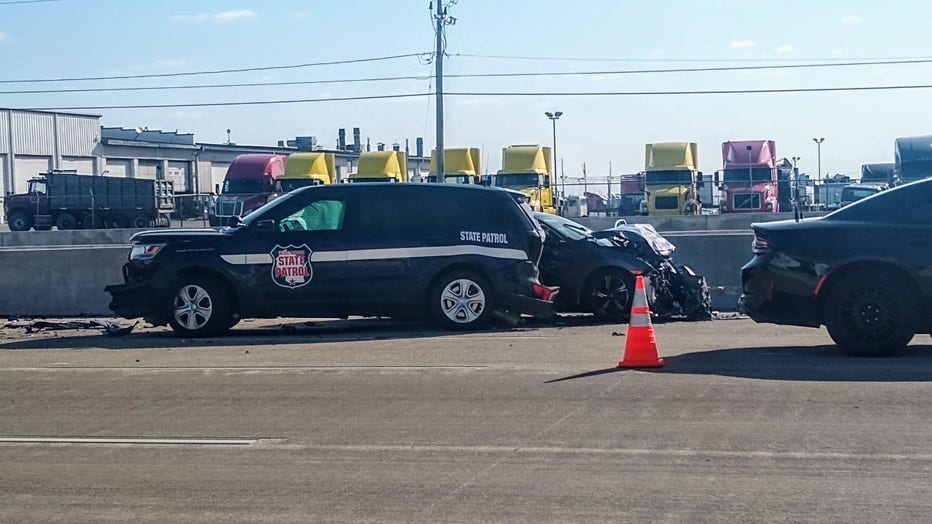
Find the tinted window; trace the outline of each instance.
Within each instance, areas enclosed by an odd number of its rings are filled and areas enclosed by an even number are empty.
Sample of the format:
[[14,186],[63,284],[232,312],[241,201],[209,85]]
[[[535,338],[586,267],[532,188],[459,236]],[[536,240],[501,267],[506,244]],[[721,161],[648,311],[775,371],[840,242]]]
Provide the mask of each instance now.
[[837,220],[866,221],[890,223],[917,223],[921,218],[921,211],[913,211],[914,208],[921,208],[932,199],[932,182],[919,182],[880,192],[849,205],[827,215],[830,219]]
[[390,187],[386,188],[372,188],[362,194],[358,216],[358,229],[366,234],[383,235],[396,235],[402,232],[413,232],[429,227],[434,223],[443,219],[442,214],[438,214],[434,202],[420,191],[406,190],[412,188],[404,187]]
[[451,191],[449,199],[444,199],[445,206],[449,205],[448,209],[454,222],[454,227],[460,227],[464,225],[471,225],[473,229],[487,230],[491,231],[504,228],[515,229],[515,224],[524,222],[516,203],[507,195],[490,191],[480,190]]

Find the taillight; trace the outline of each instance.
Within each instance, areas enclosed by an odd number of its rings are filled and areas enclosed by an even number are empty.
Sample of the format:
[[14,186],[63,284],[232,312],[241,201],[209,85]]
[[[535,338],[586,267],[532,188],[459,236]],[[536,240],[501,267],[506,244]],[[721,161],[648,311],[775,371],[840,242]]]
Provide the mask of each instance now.
[[540,299],[548,302],[552,302],[559,292],[560,288],[557,286],[545,286],[539,283],[534,282],[531,285],[533,293]]
[[771,253],[773,247],[771,241],[767,238],[763,236],[759,233],[755,233],[754,239],[752,243],[752,252],[755,254],[767,254]]

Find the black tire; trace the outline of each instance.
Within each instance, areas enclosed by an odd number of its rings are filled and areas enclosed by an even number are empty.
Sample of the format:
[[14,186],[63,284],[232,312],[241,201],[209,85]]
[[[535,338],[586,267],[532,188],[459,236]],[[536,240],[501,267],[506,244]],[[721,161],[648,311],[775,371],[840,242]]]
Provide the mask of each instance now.
[[144,214],[140,213],[135,215],[130,219],[129,223],[129,227],[136,229],[144,229],[148,227],[150,222],[149,218]]
[[123,229],[129,227],[129,220],[126,216],[121,213],[113,213],[107,217],[106,224],[108,229]]
[[600,271],[589,278],[582,290],[581,305],[599,319],[617,322],[625,321],[629,318],[634,295],[635,285],[633,276],[626,271],[612,268]]
[[492,287],[484,277],[468,270],[457,270],[446,273],[437,279],[430,292],[428,308],[429,314],[438,325],[445,329],[462,331],[478,329],[489,325],[495,307]]
[[896,276],[872,271],[860,270],[845,276],[832,287],[826,300],[824,314],[826,326],[831,337],[842,351],[852,355],[868,357],[890,356],[903,351],[915,334],[918,323],[918,301],[909,286]]
[[21,211],[14,211],[8,218],[8,223],[11,231],[27,231],[32,228],[33,224],[32,217]]
[[56,222],[56,226],[60,231],[67,230],[72,230],[77,228],[78,224],[77,220],[72,214],[68,213],[62,213],[57,217]]
[[182,279],[171,294],[168,306],[169,314],[169,324],[176,334],[186,337],[204,337],[217,335],[226,331],[235,324],[231,308],[229,295],[225,287],[212,279],[196,277]]
[[82,215],[81,226],[84,229],[104,229],[104,224],[100,215],[96,213],[86,212]]

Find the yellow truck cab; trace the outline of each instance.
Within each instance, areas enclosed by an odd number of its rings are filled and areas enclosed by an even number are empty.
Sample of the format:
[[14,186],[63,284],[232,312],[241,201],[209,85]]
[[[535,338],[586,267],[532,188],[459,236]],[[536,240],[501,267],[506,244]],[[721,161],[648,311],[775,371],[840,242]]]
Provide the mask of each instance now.
[[493,178],[493,185],[522,192],[528,196],[528,203],[534,210],[552,214],[557,214],[553,189],[551,185],[552,168],[551,155],[551,148],[538,145],[513,145],[503,149],[502,158],[502,167]]
[[[479,148],[450,148],[444,150],[444,182],[451,184],[470,184],[479,185],[481,174],[480,152]],[[438,182],[437,171],[437,151],[433,150],[431,154],[430,171],[425,182],[434,183]]]
[[357,171],[349,175],[348,182],[399,182],[403,183],[408,181],[406,154],[400,151],[367,151],[359,155]]
[[698,171],[698,144],[693,142],[646,143],[645,158],[645,201],[648,215],[701,215],[701,202],[699,198],[698,188],[703,186],[702,173]]
[[286,193],[305,186],[333,184],[336,178],[335,157],[334,153],[314,152],[304,152],[300,153],[292,153],[287,159],[283,175],[277,179],[277,188],[279,193]]

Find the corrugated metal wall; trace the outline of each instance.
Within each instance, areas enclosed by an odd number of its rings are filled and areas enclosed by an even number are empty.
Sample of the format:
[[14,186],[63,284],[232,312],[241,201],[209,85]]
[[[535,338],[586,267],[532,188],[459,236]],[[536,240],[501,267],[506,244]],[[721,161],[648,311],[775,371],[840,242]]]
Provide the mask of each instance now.
[[60,156],[85,157],[94,157],[95,139],[99,141],[100,128],[98,118],[78,115],[57,115],[58,120],[59,152]]
[[9,138],[9,111],[0,110],[0,153],[9,153],[9,145],[10,147]]
[[14,153],[28,155],[53,155],[55,146],[54,115],[50,114],[23,112],[13,112],[12,116],[14,133],[13,140]]

